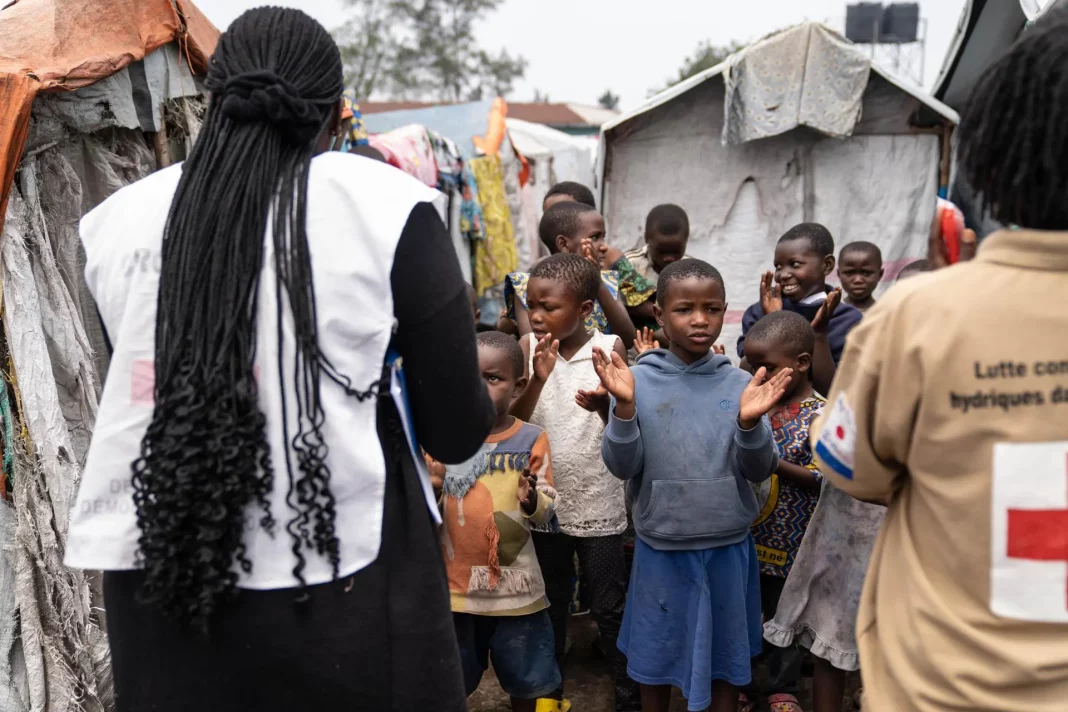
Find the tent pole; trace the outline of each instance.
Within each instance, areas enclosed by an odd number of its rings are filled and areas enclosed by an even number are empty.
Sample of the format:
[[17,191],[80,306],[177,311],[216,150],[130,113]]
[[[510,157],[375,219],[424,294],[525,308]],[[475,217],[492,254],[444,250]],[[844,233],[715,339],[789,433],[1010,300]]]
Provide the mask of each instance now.
[[168,167],[173,163],[169,148],[168,143],[165,121],[163,121],[159,132],[152,133],[152,144],[157,164],[157,169],[161,170]]

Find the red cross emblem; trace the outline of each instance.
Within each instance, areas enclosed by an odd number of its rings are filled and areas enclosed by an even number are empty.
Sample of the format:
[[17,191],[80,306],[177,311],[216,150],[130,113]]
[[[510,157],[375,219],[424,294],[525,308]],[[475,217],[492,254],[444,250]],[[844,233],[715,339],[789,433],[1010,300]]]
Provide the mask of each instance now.
[[[1008,538],[1007,555],[1011,558],[1068,563],[1068,509],[1052,509],[1034,510],[1008,509]],[[1068,608],[1068,591],[1066,591],[1066,608]],[[1066,461],[1066,472],[1068,472],[1068,461]]]

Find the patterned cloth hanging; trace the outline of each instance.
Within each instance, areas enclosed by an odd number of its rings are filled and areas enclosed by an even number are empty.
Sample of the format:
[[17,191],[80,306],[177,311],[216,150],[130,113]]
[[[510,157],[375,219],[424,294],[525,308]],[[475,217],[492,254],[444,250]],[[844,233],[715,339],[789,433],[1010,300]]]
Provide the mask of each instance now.
[[501,160],[499,156],[483,156],[469,162],[470,171],[476,181],[485,239],[474,244],[474,287],[479,294],[504,282],[507,275],[518,268],[518,258],[510,209],[505,189]]

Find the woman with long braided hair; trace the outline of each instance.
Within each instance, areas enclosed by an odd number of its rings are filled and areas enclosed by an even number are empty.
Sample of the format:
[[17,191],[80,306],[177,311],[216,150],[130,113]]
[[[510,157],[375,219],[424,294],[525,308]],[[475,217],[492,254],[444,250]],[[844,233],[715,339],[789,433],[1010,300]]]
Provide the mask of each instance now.
[[342,65],[339,51],[325,29],[301,11],[266,7],[243,14],[220,39],[206,82],[211,104],[190,159],[120,191],[83,220],[88,280],[114,351],[70,532],[66,561],[74,567],[102,570],[119,712],[155,710],[463,710],[464,694],[436,529],[405,426],[434,459],[460,463],[475,453],[493,423],[494,409],[481,382],[464,282],[441,217],[441,195],[379,161],[333,152],[342,124]]

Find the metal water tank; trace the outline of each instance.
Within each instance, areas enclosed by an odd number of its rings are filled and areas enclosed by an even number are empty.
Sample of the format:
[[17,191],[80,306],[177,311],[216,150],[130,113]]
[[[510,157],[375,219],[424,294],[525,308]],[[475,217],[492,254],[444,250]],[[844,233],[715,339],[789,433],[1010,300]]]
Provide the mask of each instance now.
[[909,43],[917,41],[920,21],[920,7],[918,3],[895,3],[884,7],[879,42],[884,43]]
[[877,42],[880,34],[883,16],[883,5],[879,3],[857,3],[847,6],[846,23],[846,36],[851,42],[862,44],[869,44]]

